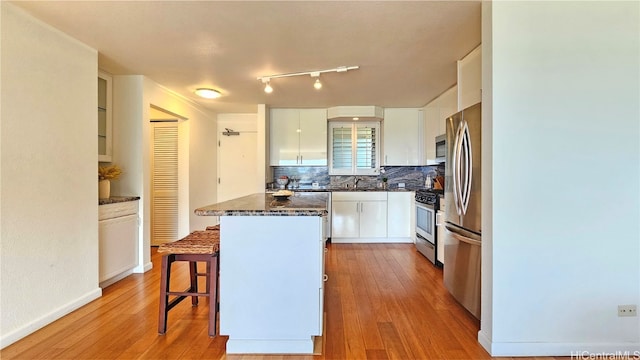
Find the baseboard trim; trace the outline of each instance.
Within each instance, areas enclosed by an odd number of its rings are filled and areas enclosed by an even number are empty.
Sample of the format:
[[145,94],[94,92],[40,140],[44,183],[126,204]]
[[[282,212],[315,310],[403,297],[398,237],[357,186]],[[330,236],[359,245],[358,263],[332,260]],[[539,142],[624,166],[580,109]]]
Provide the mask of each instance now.
[[4,348],[55,321],[72,312],[98,298],[102,296],[102,288],[97,288],[92,291],[48,313],[21,327],[6,334],[0,335],[0,349]]
[[413,243],[413,241],[410,237],[404,238],[347,238],[331,237],[331,243]]
[[515,357],[524,356],[528,357],[549,356],[565,356],[579,359],[612,358],[614,357],[622,359],[629,358],[640,358],[640,343],[631,343],[627,342],[623,343],[549,343],[502,343],[490,342],[484,335],[479,333],[478,339],[482,346],[489,352],[492,357]]
[[138,266],[133,269],[133,273],[144,273],[151,270],[153,267],[153,266],[152,262],[148,262],[143,266]]

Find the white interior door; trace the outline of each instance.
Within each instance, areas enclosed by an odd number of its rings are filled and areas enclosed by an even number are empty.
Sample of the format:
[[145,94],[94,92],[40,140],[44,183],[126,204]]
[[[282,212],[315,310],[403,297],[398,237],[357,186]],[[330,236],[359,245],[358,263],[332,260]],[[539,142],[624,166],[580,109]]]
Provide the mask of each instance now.
[[228,200],[255,193],[255,183],[257,175],[257,132],[253,131],[249,131],[245,132],[241,131],[239,135],[225,136],[221,131],[218,135],[219,144],[218,161],[219,166],[218,170],[219,178],[218,176],[217,198],[219,202]]
[[156,245],[177,240],[178,236],[178,122],[170,123],[152,123],[152,130],[151,173],[151,244]]

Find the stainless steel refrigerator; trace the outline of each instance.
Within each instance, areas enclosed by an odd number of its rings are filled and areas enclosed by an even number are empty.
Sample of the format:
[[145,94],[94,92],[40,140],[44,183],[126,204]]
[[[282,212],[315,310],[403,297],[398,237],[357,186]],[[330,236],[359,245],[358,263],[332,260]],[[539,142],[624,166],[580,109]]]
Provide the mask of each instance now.
[[481,280],[480,276],[481,250],[481,104],[476,104],[446,119],[446,144],[447,148],[445,170],[445,199],[446,203],[444,247],[444,283],[449,292],[471,313],[477,318],[480,319],[480,294]]

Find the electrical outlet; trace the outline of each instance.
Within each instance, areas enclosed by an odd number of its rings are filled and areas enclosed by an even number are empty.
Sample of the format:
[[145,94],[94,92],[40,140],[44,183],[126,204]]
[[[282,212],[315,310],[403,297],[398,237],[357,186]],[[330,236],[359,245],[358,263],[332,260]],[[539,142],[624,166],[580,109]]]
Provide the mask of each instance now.
[[618,316],[621,317],[633,317],[637,316],[637,306],[635,305],[618,305]]
[[398,182],[398,188],[405,188],[405,184],[404,182],[400,182],[399,184]]

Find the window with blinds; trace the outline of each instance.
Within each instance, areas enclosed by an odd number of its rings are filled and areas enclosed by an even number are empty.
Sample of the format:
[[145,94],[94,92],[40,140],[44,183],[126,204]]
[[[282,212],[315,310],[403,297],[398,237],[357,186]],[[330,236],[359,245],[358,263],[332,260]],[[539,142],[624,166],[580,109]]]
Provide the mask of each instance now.
[[379,146],[378,142],[379,130],[379,123],[359,122],[331,122],[330,125],[330,166],[329,171],[330,175],[377,175],[378,171],[378,162]]

